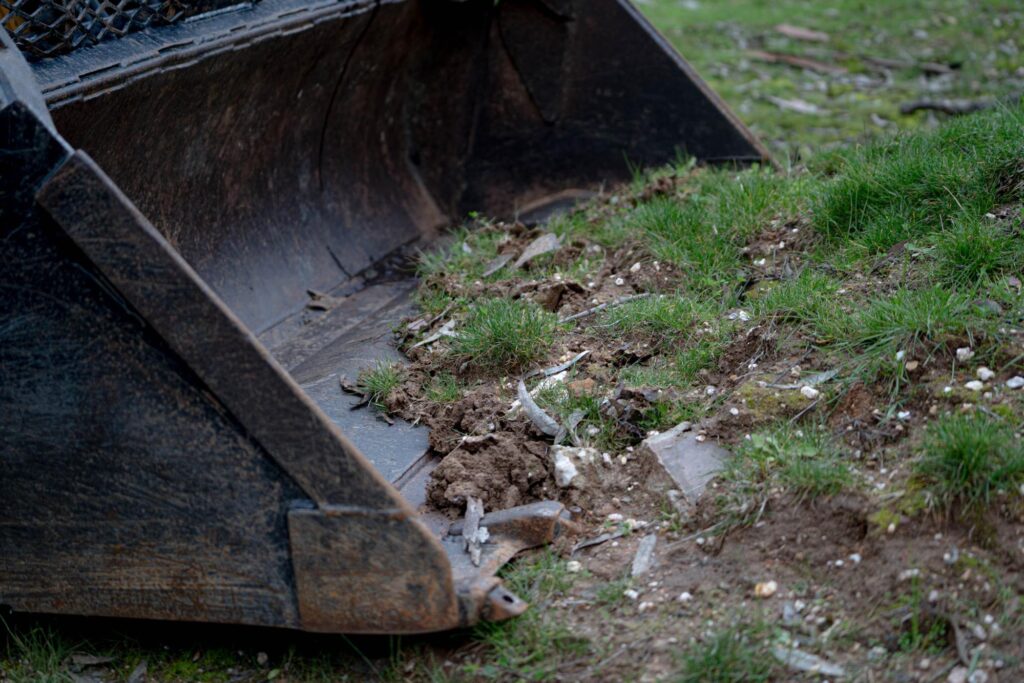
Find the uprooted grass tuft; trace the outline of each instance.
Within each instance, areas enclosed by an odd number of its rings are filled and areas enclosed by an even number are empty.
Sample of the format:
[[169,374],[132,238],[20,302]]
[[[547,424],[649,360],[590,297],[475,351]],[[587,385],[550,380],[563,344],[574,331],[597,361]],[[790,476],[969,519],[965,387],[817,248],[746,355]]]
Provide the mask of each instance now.
[[385,410],[388,397],[402,383],[402,369],[399,363],[379,362],[361,372],[356,385],[363,393],[371,405],[381,410]]
[[941,417],[929,426],[921,451],[921,457],[916,466],[916,474],[925,484],[927,494],[933,506],[951,512],[957,507],[970,514],[982,512],[988,507],[999,492],[1015,490],[1024,480],[1024,449],[1009,426],[993,418],[976,413]]
[[490,372],[514,372],[543,357],[552,342],[557,323],[557,317],[533,303],[521,300],[489,299],[472,306],[453,344],[453,351],[464,358],[472,365]]

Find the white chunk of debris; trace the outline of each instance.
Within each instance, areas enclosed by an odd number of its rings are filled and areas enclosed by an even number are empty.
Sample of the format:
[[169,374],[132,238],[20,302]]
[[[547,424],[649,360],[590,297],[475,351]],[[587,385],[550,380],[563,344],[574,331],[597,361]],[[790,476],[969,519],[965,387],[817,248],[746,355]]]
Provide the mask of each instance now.
[[976,372],[978,378],[983,381],[989,381],[995,377],[996,373],[987,367],[983,366],[978,368]]
[[705,388],[705,392],[704,393],[708,396],[713,396],[717,391],[717,387],[709,385]]
[[1021,389],[1024,385],[1024,377],[1019,376],[1015,376],[1006,381],[1006,387],[1010,389],[1015,390]]
[[607,515],[607,521],[615,523],[623,521],[624,517],[621,513],[611,513]]
[[641,602],[638,607],[638,611],[643,612],[654,607],[654,604],[650,602]]
[[771,598],[778,591],[778,584],[773,580],[769,580],[771,581],[756,583],[754,591],[756,597],[764,599]]
[[638,549],[634,557],[631,569],[631,576],[638,577],[644,574],[650,570],[654,563],[654,553],[657,542],[657,534],[650,534],[641,539]]
[[740,413],[739,409],[735,407],[731,407],[733,408],[730,408],[729,413],[733,416],[738,416]]
[[975,392],[979,392],[983,390],[985,385],[982,381],[978,380],[972,380],[965,383],[964,387],[970,390]]
[[624,596],[629,599],[634,601],[638,599],[641,593],[633,589],[628,589],[623,592]]
[[897,411],[897,418],[901,421],[908,421],[911,417],[912,414],[911,411]]
[[901,361],[905,358],[906,354],[906,350],[901,350],[897,352],[895,357],[897,362]]
[[820,391],[811,386],[806,385],[800,388],[800,392],[803,396],[809,400],[813,400],[817,399],[820,395]]
[[693,601],[693,595],[687,591],[683,591],[677,598],[678,601],[684,604]]
[[566,570],[570,573],[579,573],[583,567],[580,561],[572,560],[566,563]]
[[625,280],[621,277],[617,277],[614,281],[615,285],[618,286],[622,286],[625,284]]
[[862,560],[862,556],[858,553],[854,553],[850,555],[849,554],[848,559],[855,564],[859,565]]
[[558,486],[564,488],[571,486],[572,482],[578,475],[578,471],[576,467],[566,454],[560,449],[553,449],[555,481]]
[[920,576],[920,569],[915,568],[911,568],[903,571],[898,575],[898,580],[901,582],[907,581],[916,578]]
[[824,676],[842,678],[846,676],[846,672],[843,668],[820,657],[794,648],[772,647],[772,654],[781,663],[796,671],[812,673]]
[[957,360],[961,362],[965,362],[971,359],[975,355],[973,350],[969,347],[964,347],[956,349],[956,356]]
[[638,262],[632,265],[629,270],[632,273],[636,273],[640,271],[642,267],[642,263]]

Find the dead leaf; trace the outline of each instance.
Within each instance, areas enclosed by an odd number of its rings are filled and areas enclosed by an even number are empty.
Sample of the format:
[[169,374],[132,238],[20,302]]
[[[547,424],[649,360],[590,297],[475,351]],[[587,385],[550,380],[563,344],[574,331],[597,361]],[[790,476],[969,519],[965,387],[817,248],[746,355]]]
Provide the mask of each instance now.
[[522,254],[516,261],[514,265],[515,268],[521,268],[533,259],[541,255],[555,251],[561,247],[561,239],[556,235],[552,233],[546,233],[537,238],[526,247]]

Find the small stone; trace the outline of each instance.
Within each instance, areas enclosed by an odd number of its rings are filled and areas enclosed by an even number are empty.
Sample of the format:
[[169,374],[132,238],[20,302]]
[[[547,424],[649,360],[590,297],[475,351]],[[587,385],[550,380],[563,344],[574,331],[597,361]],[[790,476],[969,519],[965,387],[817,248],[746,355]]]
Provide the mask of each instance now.
[[885,647],[880,645],[872,648],[868,653],[868,657],[869,661],[879,661],[883,659],[888,656],[888,652]]
[[625,284],[625,280],[623,278],[619,277],[617,278],[616,278],[614,282],[616,286],[622,286]]
[[897,362],[903,361],[907,353],[903,350],[901,350],[896,353],[895,357]]
[[895,523],[891,523],[887,526],[886,530],[888,534],[894,534],[896,530],[896,525]]
[[911,417],[911,411],[899,411],[897,414],[897,418],[901,421],[908,421]]
[[978,380],[967,381],[964,385],[966,389],[976,392],[981,392],[984,388],[984,383]]
[[559,449],[554,452],[554,472],[556,484],[560,487],[565,488],[569,487],[578,475],[578,470],[563,450]]
[[805,385],[800,389],[800,393],[809,400],[813,400],[817,399],[820,395],[820,391],[810,386]]
[[638,262],[632,265],[629,269],[631,273],[636,273],[640,271],[642,267],[642,263]]
[[259,666],[266,666],[269,660],[268,654],[264,652],[259,652],[256,657],[256,661]]
[[965,362],[971,359],[975,355],[973,351],[970,347],[964,347],[956,349],[956,356],[957,360],[961,362]]
[[939,601],[940,595],[939,591],[933,589],[928,596],[928,603],[935,604]]
[[927,658],[922,658],[918,663],[918,668],[925,671],[931,668],[932,664],[931,660]]
[[947,683],[967,683],[967,679],[970,671],[964,666],[956,666],[950,673],[946,679]]
[[944,563],[948,566],[951,566],[956,564],[959,558],[959,553],[958,549],[954,545],[948,552],[944,553],[943,558]]
[[621,513],[612,513],[607,516],[607,521],[615,523],[623,521],[624,517]]
[[989,677],[987,672],[983,670],[979,669],[974,671],[969,675],[967,679],[967,683],[988,683]]
[[639,598],[639,592],[633,589],[628,589],[623,592],[624,597],[634,601]]
[[988,634],[984,627],[979,624],[971,624],[970,627],[972,634],[979,640],[984,641],[988,638]]
[[705,388],[705,392],[704,393],[708,396],[713,396],[717,391],[717,387],[709,385]]
[[899,575],[898,580],[902,582],[910,580],[916,578],[920,576],[920,570],[916,568],[913,568],[902,571]]
[[650,602],[641,602],[638,608],[638,611],[643,612],[649,609],[654,607],[654,604]]
[[566,570],[570,573],[579,573],[583,567],[580,561],[572,560],[566,563]]
[[948,394],[952,393],[953,390],[951,386],[946,386],[942,389],[944,394]]
[[1021,389],[1024,385],[1024,377],[1018,376],[1014,376],[1006,382],[1007,388],[1014,390]]
[[905,367],[908,372],[913,372],[917,370],[920,365],[919,361],[913,360],[906,363]]
[[690,602],[693,600],[693,596],[690,592],[684,591],[677,598],[678,601],[685,604]]
[[987,367],[983,366],[977,369],[976,374],[979,379],[983,381],[989,381],[995,377],[996,373]]
[[774,581],[769,581],[756,584],[754,591],[756,597],[763,599],[771,598],[778,590],[778,584]]
[[729,413],[733,416],[738,416],[740,412],[738,408],[734,407],[730,408]]
[[848,559],[856,565],[860,564],[862,560],[862,556],[858,553],[854,553],[849,555]]

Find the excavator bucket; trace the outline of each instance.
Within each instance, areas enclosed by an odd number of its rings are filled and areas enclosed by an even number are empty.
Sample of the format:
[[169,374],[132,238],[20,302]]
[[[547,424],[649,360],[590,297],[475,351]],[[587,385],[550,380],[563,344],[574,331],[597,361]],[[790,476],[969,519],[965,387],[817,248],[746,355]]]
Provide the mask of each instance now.
[[[263,625],[323,632],[402,633],[438,631],[517,615],[526,605],[502,587],[495,572],[519,551],[549,542],[572,525],[559,503],[543,502],[484,516],[490,535],[477,564],[466,551],[462,527],[424,509],[424,484],[433,463],[424,430],[404,423],[389,427],[366,411],[352,411],[338,378],[391,353],[389,331],[411,308],[412,279],[391,267],[396,252],[428,244],[442,228],[474,210],[493,216],[524,215],[629,176],[630,164],[663,164],[686,154],[707,161],[758,162],[766,152],[626,0],[0,0],[0,165],[0,603],[16,611]],[[331,305],[309,307],[311,293],[324,294]]]

